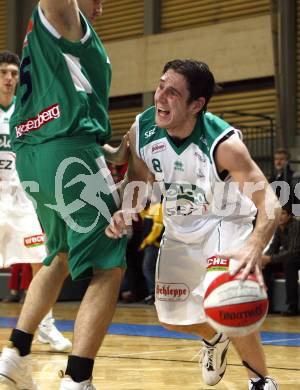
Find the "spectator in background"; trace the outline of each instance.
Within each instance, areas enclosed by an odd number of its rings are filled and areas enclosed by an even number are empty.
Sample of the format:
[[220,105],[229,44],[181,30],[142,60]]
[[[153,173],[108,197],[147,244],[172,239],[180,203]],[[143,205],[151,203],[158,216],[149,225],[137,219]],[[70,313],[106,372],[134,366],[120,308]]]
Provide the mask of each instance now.
[[127,170],[127,163],[120,165],[114,164],[116,163],[107,162],[107,165],[110,171],[114,181],[116,183],[121,182],[119,181],[123,180],[125,174]]
[[143,219],[143,232],[144,238],[140,246],[140,250],[143,250],[143,263],[142,267],[144,276],[146,280],[148,296],[143,300],[147,304],[154,304],[155,298],[155,275],[156,263],[158,255],[159,249],[164,227],[163,226],[163,222],[162,203],[157,203],[153,205],[150,204],[144,211],[140,213]]
[[8,283],[8,287],[10,291],[9,295],[5,298],[3,300],[4,303],[8,303],[17,302],[23,303],[24,299],[24,295],[25,295],[32,279],[32,274],[31,265],[27,263],[20,263],[11,265],[11,274]]
[[282,205],[287,204],[291,208],[293,203],[294,195],[294,189],[292,185],[292,180],[294,172],[290,167],[289,161],[290,155],[288,151],[284,148],[280,148],[275,151],[274,157],[274,163],[275,171],[273,175],[269,178],[269,182],[272,183],[276,181],[286,182],[289,186],[289,193],[287,188],[280,186],[273,187],[279,200],[281,201]]
[[285,281],[287,310],[281,314],[288,316],[294,316],[298,314],[298,271],[300,268],[300,222],[292,216],[290,207],[286,206],[282,208],[279,224],[270,245],[266,252],[262,257],[263,272],[270,302],[270,307],[272,312],[272,276],[275,272],[282,271],[284,272]]
[[[143,231],[142,220],[140,219],[137,221],[133,221],[131,234],[128,237],[128,241],[126,251],[126,258],[127,266],[120,290],[120,298],[123,303],[131,303],[136,302],[144,298],[146,294],[145,282],[142,269],[143,254],[140,252],[139,248],[143,239]],[[128,163],[120,165],[114,163],[108,162],[108,168],[109,168],[114,181],[116,184],[122,181],[127,170]]]

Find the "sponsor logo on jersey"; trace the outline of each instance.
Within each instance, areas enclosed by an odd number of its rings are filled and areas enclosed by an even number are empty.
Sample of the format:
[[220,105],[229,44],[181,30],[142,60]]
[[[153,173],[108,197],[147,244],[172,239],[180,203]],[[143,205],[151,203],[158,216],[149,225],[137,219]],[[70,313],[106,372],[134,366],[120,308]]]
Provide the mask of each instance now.
[[168,183],[164,182],[165,186],[164,190],[165,196],[168,201],[173,201],[177,199],[186,199],[191,201],[196,204],[204,204],[208,205],[208,202],[206,198],[205,191],[199,187],[194,184],[186,183]]
[[40,235],[36,235],[27,237],[24,238],[24,245],[29,248],[32,247],[43,245],[45,241],[44,235],[42,234],[38,234]]
[[8,170],[12,170],[13,168],[13,162],[12,160],[2,159],[0,157],[0,169]]
[[9,136],[4,134],[5,135],[1,134],[0,135],[0,149],[4,149],[9,150],[11,149],[11,145],[10,141]]
[[156,125],[152,125],[154,126],[150,127],[150,129],[145,132],[145,138],[147,139],[151,137],[151,136],[155,134],[156,130]]
[[31,32],[33,28],[33,21],[34,20],[30,19],[27,27],[25,38],[23,44],[23,48],[27,46],[28,44],[28,36]]
[[53,105],[48,107],[41,111],[36,117],[28,119],[27,121],[20,124],[15,127],[16,133],[16,137],[18,138],[22,136],[26,133],[40,129],[42,126],[54,120],[59,118],[61,115],[60,108],[59,104],[55,104]]
[[162,142],[158,142],[160,143],[157,143],[153,145],[152,146],[152,154],[155,154],[163,151],[166,150],[166,144]]
[[208,144],[206,139],[204,135],[201,135],[199,139],[201,143],[203,143],[205,146],[207,150],[208,148]]
[[201,163],[205,163],[206,162],[206,158],[204,153],[201,153],[197,151],[196,150],[194,154],[195,156]]
[[177,171],[184,172],[184,167],[182,162],[180,161],[175,161],[174,166],[174,170]]
[[198,178],[202,178],[205,177],[204,172],[199,168],[196,169],[196,174]]
[[217,256],[211,256],[207,261],[207,271],[220,271],[224,272],[228,271],[229,267],[229,262],[230,262],[229,258],[221,258]]
[[157,300],[164,301],[173,302],[184,301],[188,298],[189,294],[189,288],[185,284],[165,283],[157,282],[156,285],[156,290],[155,294]]

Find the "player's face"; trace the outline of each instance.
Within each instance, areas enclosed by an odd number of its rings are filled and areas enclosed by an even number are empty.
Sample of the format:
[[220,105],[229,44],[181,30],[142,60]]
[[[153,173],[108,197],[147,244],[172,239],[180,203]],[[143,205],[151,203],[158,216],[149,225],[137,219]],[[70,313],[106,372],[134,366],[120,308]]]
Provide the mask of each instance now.
[[287,161],[287,156],[283,153],[277,153],[275,154],[274,163],[276,170],[282,170],[284,166]]
[[78,0],[78,4],[80,9],[90,22],[93,23],[94,21],[97,17],[102,15],[103,10],[103,6],[104,0]]
[[19,76],[18,66],[14,64],[3,63],[1,64],[0,65],[0,94],[3,95],[13,96],[15,92],[16,86],[18,82]]
[[155,119],[158,126],[163,128],[167,128],[170,134],[179,135],[181,129],[185,129],[187,124],[195,120],[197,112],[196,108],[197,104],[195,101],[188,104],[189,92],[187,82],[185,78],[182,74],[178,73],[171,69],[169,69],[161,78],[154,97],[156,109],[156,115]]

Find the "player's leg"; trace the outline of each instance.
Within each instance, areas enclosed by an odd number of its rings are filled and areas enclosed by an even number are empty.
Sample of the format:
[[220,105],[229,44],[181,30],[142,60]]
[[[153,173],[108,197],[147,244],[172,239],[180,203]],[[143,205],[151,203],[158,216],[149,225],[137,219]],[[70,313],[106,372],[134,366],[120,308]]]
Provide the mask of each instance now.
[[271,390],[275,390],[278,388],[275,380],[269,376],[268,370],[266,364],[265,354],[261,342],[259,331],[254,332],[249,335],[237,338],[232,338],[231,340],[242,361],[244,365],[247,369],[249,380],[248,382],[249,390],[258,390],[262,389]]
[[[69,182],[82,173],[86,179],[86,169],[83,164],[87,164],[93,173],[90,177],[96,185],[94,191],[90,188],[91,193],[86,193],[88,200],[83,207],[72,213],[72,226],[68,225],[67,232],[70,251],[68,263],[71,275],[74,280],[86,277],[92,277],[90,283],[81,303],[75,323],[72,353],[69,357],[65,374],[61,382],[61,389],[92,387],[91,380],[94,360],[114,313],[118,297],[122,277],[124,272],[125,264],[126,237],[116,240],[108,238],[105,234],[105,229],[112,215],[117,209],[116,203],[109,187],[109,181],[113,184],[113,180],[102,156],[98,144],[87,145],[84,149],[81,144],[73,148],[71,155],[85,162],[80,166],[69,167],[64,179]],[[80,192],[76,194],[73,187],[65,187],[64,192],[64,200],[69,204],[82,196],[82,188],[87,188],[81,183],[77,187]]]
[[50,266],[42,268],[33,279],[29,288],[17,325],[17,329],[21,329],[31,334],[34,333],[42,319],[49,311],[56,302],[64,281],[68,274],[68,267],[67,263],[68,255],[67,253],[58,253],[56,257],[53,260]]
[[[52,307],[47,314],[43,318],[38,327],[37,332],[37,338],[38,342],[45,344],[49,344],[51,348],[55,351],[61,352],[62,351],[66,351],[71,349],[72,345],[71,341],[63,336],[63,334],[59,331],[55,325],[55,320],[53,316],[53,312]],[[31,265],[32,269],[33,276],[34,278],[39,270],[43,267],[43,263],[32,263]]]
[[0,361],[0,383],[11,385],[15,384],[19,388],[25,388],[31,390],[37,389],[37,387],[32,379],[29,356],[34,333],[39,323],[45,315],[55,303],[63,283],[68,274],[67,259],[67,254],[60,252],[52,262],[51,266],[46,267],[39,272],[33,280],[28,290],[24,304],[16,327],[12,332],[10,338],[10,343],[7,347],[3,349]]
[[[59,218],[59,214],[44,205],[51,203],[53,199],[43,198],[49,194],[49,190],[45,190],[29,194],[35,197],[37,208],[37,213],[47,235],[47,245],[49,253],[45,260],[48,266],[41,269],[33,280],[29,288],[16,328],[12,332],[10,339],[11,344],[3,350],[0,361],[0,381],[16,387],[32,390],[38,389],[32,378],[31,371],[30,357],[29,355],[34,333],[39,323],[56,301],[62,285],[68,273],[67,258],[68,244],[67,246],[65,223]],[[41,187],[43,182],[48,185],[51,180],[46,173],[49,173],[51,178],[51,164],[47,163],[47,171],[43,172],[43,180],[36,176],[36,172],[35,167],[40,165],[36,162],[37,154],[32,152],[31,148],[24,148],[17,156],[17,163],[22,168],[18,171],[21,181],[30,181],[35,180]],[[24,252],[24,259],[26,255],[28,262],[32,262],[37,258],[34,254],[40,250],[41,246],[35,244],[40,244],[41,234],[33,236],[29,234],[21,247]],[[19,226],[26,226],[34,215],[33,207],[31,206],[32,213],[30,219],[27,212],[23,214],[24,220],[19,221]],[[23,253],[20,253],[20,258],[22,258]],[[30,256],[27,254],[30,248]],[[44,247],[42,252],[45,253]],[[24,196],[20,193],[20,197]]]
[[[185,332],[197,335],[204,339],[201,351],[202,359],[202,376],[205,383],[209,385],[215,385],[221,380],[225,372],[227,363],[226,355],[229,345],[229,340],[225,335],[219,334],[207,323],[202,303],[202,293],[204,290],[204,280],[206,273],[206,257],[201,256],[201,251],[198,245],[187,245],[164,238],[160,250],[160,254],[157,262],[156,275],[156,307],[159,319],[163,326],[169,329],[181,332]],[[196,289],[201,290],[199,294],[193,293]]]
[[[103,270],[96,270],[82,301],[76,318],[74,330],[74,343],[72,351],[72,355],[81,356],[87,358],[94,359],[105,335],[108,327],[111,322],[116,306],[120,285],[123,275],[123,269],[118,268]],[[86,332],[87,328],[90,331]]]

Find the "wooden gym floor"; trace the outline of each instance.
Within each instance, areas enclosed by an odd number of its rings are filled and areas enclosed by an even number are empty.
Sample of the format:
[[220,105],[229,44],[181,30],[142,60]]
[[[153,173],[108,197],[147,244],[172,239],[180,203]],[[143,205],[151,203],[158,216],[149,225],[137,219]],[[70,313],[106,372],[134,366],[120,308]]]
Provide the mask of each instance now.
[[[246,373],[232,347],[229,352],[227,371],[222,381],[214,387],[209,387],[202,382],[200,370],[198,364],[199,341],[177,333],[165,331],[158,325],[154,307],[141,305],[119,305],[115,314],[112,325],[97,356],[95,363],[93,382],[98,390],[205,390],[212,389],[225,390],[247,390],[247,384]],[[265,347],[270,375],[276,378],[280,385],[280,390],[300,390],[300,316],[287,318],[278,315],[268,316],[263,327],[262,337]],[[59,388],[58,371],[65,368],[67,353],[52,353],[48,346],[33,343],[33,374],[42,390],[54,390]],[[67,337],[72,338],[73,319],[75,318],[78,302],[56,303],[54,312],[57,320],[57,326]],[[21,304],[0,304],[0,348],[4,346],[20,310]]]

